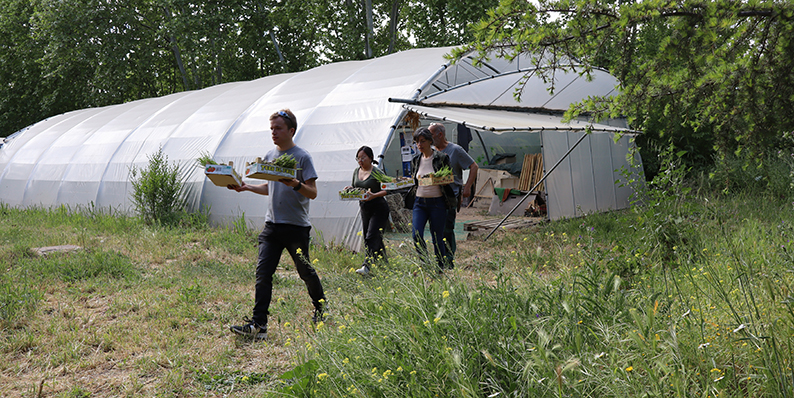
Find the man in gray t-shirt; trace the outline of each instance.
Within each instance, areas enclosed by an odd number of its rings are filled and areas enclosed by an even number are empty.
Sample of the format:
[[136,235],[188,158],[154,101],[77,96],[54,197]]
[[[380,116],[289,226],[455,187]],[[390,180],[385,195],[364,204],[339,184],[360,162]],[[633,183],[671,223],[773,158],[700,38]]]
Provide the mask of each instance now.
[[245,325],[229,327],[233,333],[259,339],[266,339],[269,308],[272,297],[273,277],[279,262],[282,252],[286,249],[292,258],[300,277],[306,285],[315,309],[313,321],[318,322],[323,320],[325,307],[325,297],[321,282],[309,259],[310,224],[309,213],[309,201],[317,197],[316,180],[317,176],[310,153],[295,145],[293,138],[297,128],[297,122],[294,114],[287,108],[271,115],[271,136],[276,147],[266,154],[265,161],[271,161],[285,154],[293,156],[297,163],[296,178],[287,178],[277,181],[271,181],[257,185],[229,186],[237,192],[248,191],[263,195],[267,195],[271,198],[264,229],[258,238],[259,244],[259,252],[256,270],[255,301],[252,318]]
[[[468,197],[471,192],[471,188],[478,171],[478,166],[471,156],[460,146],[446,140],[445,129],[444,124],[436,123],[432,123],[428,129],[432,132],[434,146],[439,150],[447,154],[449,157],[454,178],[452,187],[458,200],[458,206],[452,209],[448,209],[444,235],[445,241],[448,247],[447,256],[449,267],[454,267],[454,255],[456,251],[456,243],[454,229],[455,225],[456,215],[459,210],[460,206],[461,197]],[[465,168],[470,170],[466,183],[464,184],[462,178],[462,172]]]

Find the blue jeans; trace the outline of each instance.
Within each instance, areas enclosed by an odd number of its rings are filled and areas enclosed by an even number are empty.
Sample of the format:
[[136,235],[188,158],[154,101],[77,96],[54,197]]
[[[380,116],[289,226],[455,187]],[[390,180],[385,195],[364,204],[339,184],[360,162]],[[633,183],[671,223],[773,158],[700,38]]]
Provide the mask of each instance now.
[[444,243],[444,234],[447,211],[443,197],[431,198],[416,197],[413,209],[412,233],[418,254],[425,257],[429,255],[426,244],[424,240],[424,228],[429,220],[430,225],[430,229],[436,260],[439,267],[443,270],[447,247]]

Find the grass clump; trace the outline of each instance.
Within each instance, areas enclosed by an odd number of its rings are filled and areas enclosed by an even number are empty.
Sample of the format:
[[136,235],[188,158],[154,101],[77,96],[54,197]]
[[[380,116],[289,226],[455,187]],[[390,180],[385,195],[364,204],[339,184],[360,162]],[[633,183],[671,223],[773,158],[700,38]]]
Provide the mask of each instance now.
[[0,329],[12,328],[19,319],[33,312],[41,299],[42,295],[38,290],[25,284],[17,284],[12,282],[6,277],[0,277]]

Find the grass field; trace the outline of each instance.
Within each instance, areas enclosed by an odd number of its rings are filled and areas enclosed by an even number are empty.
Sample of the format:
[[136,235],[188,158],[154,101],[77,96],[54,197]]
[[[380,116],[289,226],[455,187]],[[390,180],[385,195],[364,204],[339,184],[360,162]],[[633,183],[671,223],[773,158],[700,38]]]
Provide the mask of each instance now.
[[[692,195],[688,199],[548,224],[530,229],[498,233],[486,242],[465,242],[460,249],[458,268],[441,276],[423,266],[407,242],[395,242],[389,249],[392,262],[365,279],[354,273],[362,257],[341,248],[315,246],[311,254],[325,287],[332,316],[327,322],[312,326],[310,300],[289,259],[285,255],[276,278],[268,341],[255,342],[229,334],[228,327],[251,313],[257,232],[243,227],[182,229],[148,226],[137,219],[84,211],[0,208],[0,393],[2,397],[229,396],[397,397],[766,397],[794,397],[794,294],[791,289],[794,281],[793,204],[765,197]],[[31,248],[68,244],[80,246],[80,250],[40,257]]]

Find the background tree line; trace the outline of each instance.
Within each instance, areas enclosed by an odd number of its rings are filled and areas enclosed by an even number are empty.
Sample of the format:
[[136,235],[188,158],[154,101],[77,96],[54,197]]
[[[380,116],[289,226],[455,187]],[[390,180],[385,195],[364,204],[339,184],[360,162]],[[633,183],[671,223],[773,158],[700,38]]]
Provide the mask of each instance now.
[[488,9],[498,5],[498,0],[305,0],[297,1],[263,0],[35,0],[0,0],[0,136],[4,137],[47,117],[78,109],[96,107],[202,88],[226,82],[250,80],[274,74],[301,71],[329,62],[372,58],[414,47],[460,45],[474,38],[468,24],[483,17]]
[[224,82],[250,80],[273,74],[305,70],[329,62],[371,58],[414,47],[462,45],[485,53],[497,48],[509,56],[525,53],[537,54],[538,73],[551,77],[572,60],[581,66],[573,70],[586,75],[593,67],[605,69],[621,80],[620,95],[608,98],[592,98],[571,108],[570,115],[628,116],[632,127],[645,132],[639,139],[647,174],[654,175],[662,165],[657,155],[670,146],[680,152],[687,167],[706,169],[716,162],[746,171],[750,161],[757,169],[777,156],[790,155],[794,136],[794,3],[771,0],[475,0],[224,0],[68,0],[0,0],[0,136],[5,136],[49,116],[87,107],[95,107],[201,88]]

